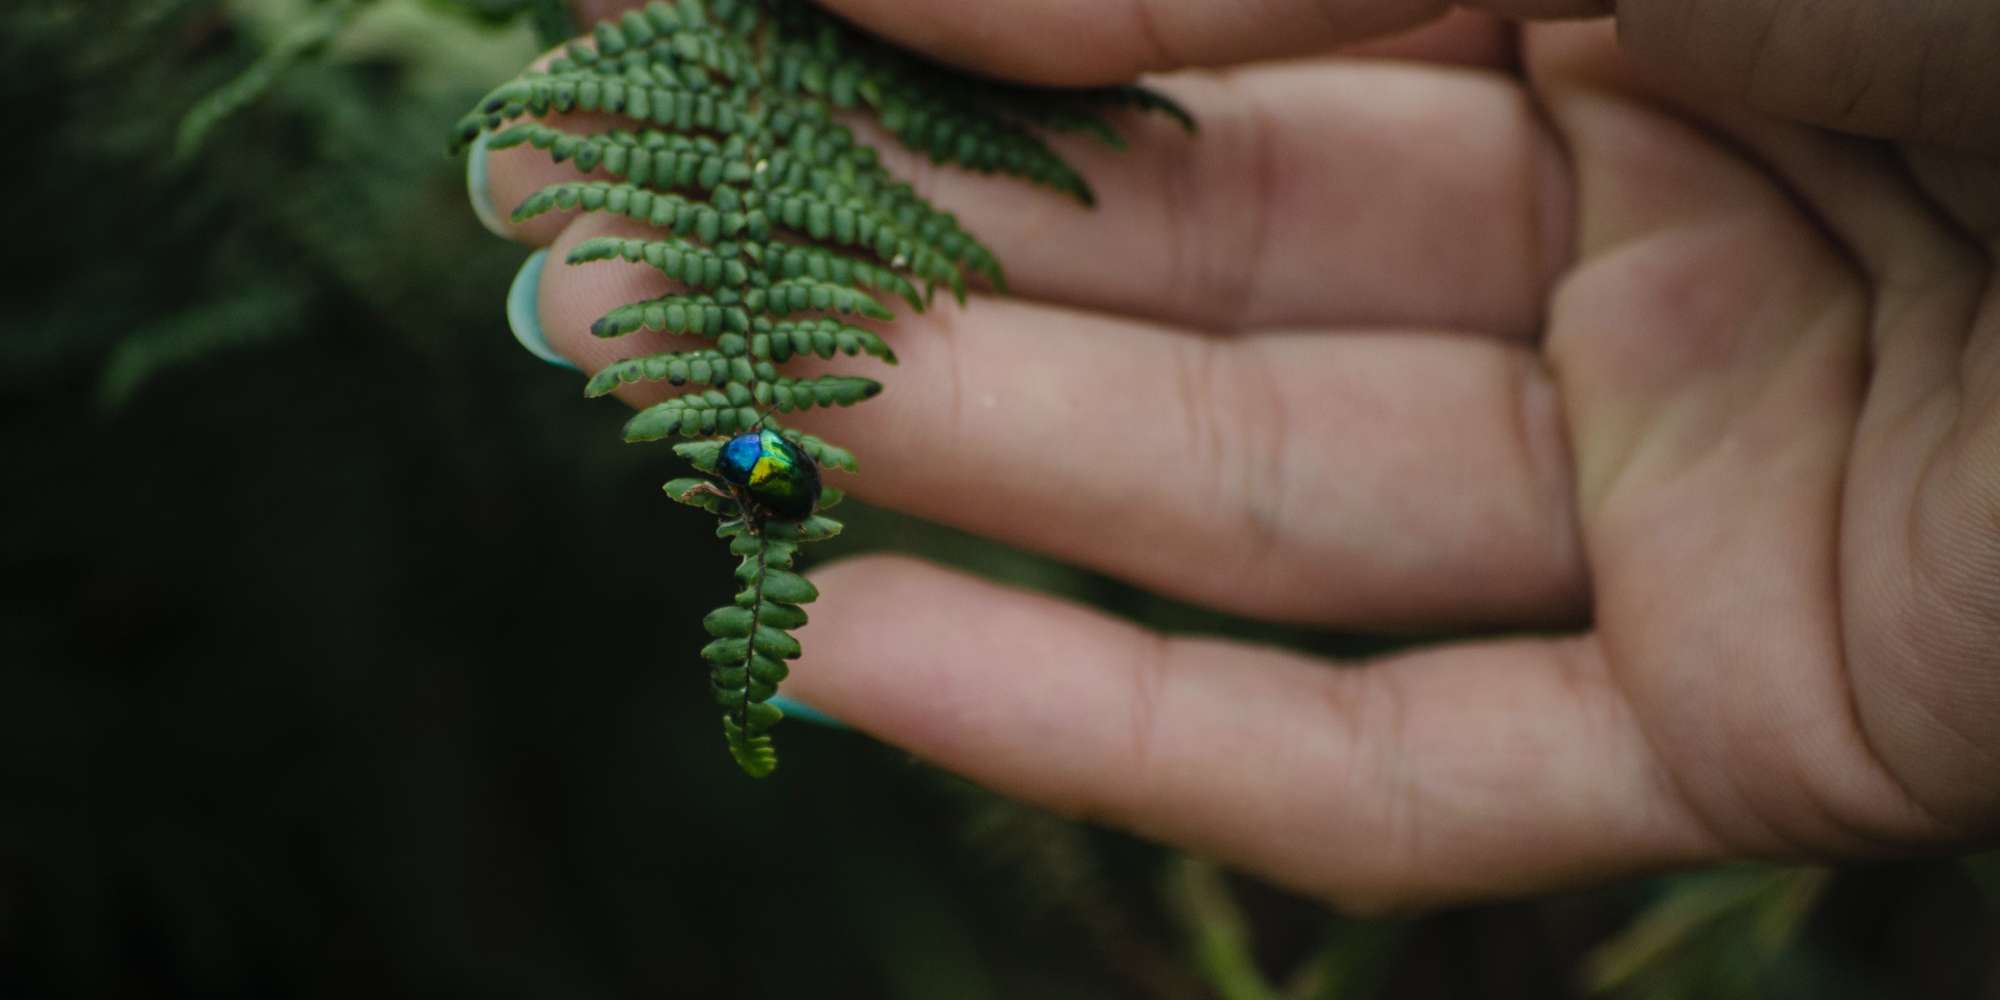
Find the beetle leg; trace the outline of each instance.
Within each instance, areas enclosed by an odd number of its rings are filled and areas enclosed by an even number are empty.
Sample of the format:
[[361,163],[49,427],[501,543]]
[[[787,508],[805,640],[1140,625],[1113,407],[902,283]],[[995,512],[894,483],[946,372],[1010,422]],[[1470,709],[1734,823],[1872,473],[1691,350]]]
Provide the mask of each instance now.
[[763,527],[768,515],[743,489],[731,486],[731,499],[737,504],[746,531],[753,536],[761,536]]
[[767,515],[741,491],[732,487],[726,488],[704,481],[681,493],[678,498],[684,502],[703,495],[725,499],[736,505],[741,515],[740,519],[747,532],[754,536],[760,535]]
[[697,496],[704,495],[720,497],[737,503],[738,499],[733,493],[719,488],[712,483],[702,482],[679,495],[678,500],[686,502]]

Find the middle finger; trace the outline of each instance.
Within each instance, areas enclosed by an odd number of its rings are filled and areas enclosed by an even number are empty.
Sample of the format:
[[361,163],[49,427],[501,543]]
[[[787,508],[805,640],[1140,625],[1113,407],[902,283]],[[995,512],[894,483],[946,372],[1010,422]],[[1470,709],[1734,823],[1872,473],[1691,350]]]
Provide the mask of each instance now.
[[[1426,326],[1529,339],[1539,330],[1546,289],[1569,255],[1561,158],[1519,85],[1502,74],[1456,67],[1333,59],[1167,78],[1161,85],[1193,110],[1203,129],[1192,139],[1158,118],[1120,118],[1133,146],[1122,153],[1077,136],[1056,136],[1051,141],[1095,186],[1100,202],[1094,211],[1012,179],[938,167],[874,134],[891,170],[952,212],[1005,263],[1013,291],[1026,297],[1213,330],[1334,325]],[[535,149],[519,147],[489,153],[490,191],[503,212],[546,184],[576,176]],[[554,238],[570,217],[550,216],[511,228],[514,236],[538,245]],[[582,120],[574,128],[594,132],[604,122]]]
[[[1151,323],[1014,300],[982,300],[963,310],[948,304],[898,321],[887,330],[902,363],[884,394],[864,407],[802,415],[796,424],[857,448],[866,470],[850,486],[863,499],[1063,556],[1171,595],[1254,616],[1331,625],[1456,624],[1564,619],[1582,608],[1585,580],[1571,510],[1568,460],[1555,393],[1536,356],[1527,348],[1480,337],[1398,330],[1210,336]],[[668,292],[667,280],[645,265],[595,263],[549,269],[542,280],[541,321],[553,348],[589,372],[627,355],[686,346],[658,333],[602,341],[588,333],[591,322],[616,305]],[[586,216],[555,242],[556,260],[580,240],[617,230],[611,220]],[[640,407],[665,396],[658,386],[635,383],[620,395]]]

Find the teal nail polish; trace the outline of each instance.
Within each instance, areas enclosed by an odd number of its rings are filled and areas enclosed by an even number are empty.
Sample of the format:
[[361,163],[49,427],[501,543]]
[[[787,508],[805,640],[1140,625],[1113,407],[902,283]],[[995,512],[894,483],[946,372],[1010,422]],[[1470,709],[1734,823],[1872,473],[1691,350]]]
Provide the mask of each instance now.
[[818,709],[782,694],[778,694],[768,700],[768,703],[777,708],[789,718],[836,730],[847,730],[852,728],[848,725]]
[[530,353],[549,364],[575,371],[579,368],[552,350],[542,330],[539,318],[539,292],[541,276],[548,256],[548,250],[536,250],[524,262],[508,292],[506,310],[508,322],[518,342]]
[[505,223],[494,204],[491,195],[487,168],[488,134],[482,132],[469,148],[466,157],[466,183],[469,201],[476,217],[486,229],[496,235],[506,237],[507,231]]

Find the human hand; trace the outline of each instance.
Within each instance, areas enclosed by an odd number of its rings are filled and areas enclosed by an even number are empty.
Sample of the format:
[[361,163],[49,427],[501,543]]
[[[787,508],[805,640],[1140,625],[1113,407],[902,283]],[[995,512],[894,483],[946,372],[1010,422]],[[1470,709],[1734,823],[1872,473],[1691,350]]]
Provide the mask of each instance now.
[[[1505,627],[1540,633],[1423,649],[1349,670],[1244,643],[1156,636],[1088,610],[895,557],[831,565],[788,694],[998,790],[1175,843],[1355,907],[1379,907],[1529,891],[1664,866],[1741,857],[1827,859],[1967,842],[2000,829],[2000,160],[2000,92],[1987,85],[2000,10],[1987,3],[1626,0],[1617,43],[1607,21],[1516,26],[1466,12],[1361,52],[1322,53],[1434,15],[1436,0],[1341,5],[1215,0],[1104,5],[1029,0],[832,0],[830,6],[947,58],[1052,83],[1104,82],[1142,70],[1301,57],[1162,80],[1204,126],[1194,142],[1145,121],[1129,154],[1062,145],[1101,194],[1094,214],[1013,182],[892,163],[997,250],[1020,297],[905,318],[890,332],[905,370],[871,406],[820,415],[813,429],[857,443],[867,470],[850,485],[861,498],[1040,549],[1171,595],[1262,618],[1337,627]],[[587,371],[670,338],[592,339],[587,325],[615,305],[666,291],[656,270],[602,264],[542,273],[536,317],[549,344]],[[489,154],[490,196],[507,207],[567,169],[521,148]],[[540,218],[509,233],[555,252],[632,224],[592,215]],[[1587,14],[1590,2],[1493,0],[1505,15]]]

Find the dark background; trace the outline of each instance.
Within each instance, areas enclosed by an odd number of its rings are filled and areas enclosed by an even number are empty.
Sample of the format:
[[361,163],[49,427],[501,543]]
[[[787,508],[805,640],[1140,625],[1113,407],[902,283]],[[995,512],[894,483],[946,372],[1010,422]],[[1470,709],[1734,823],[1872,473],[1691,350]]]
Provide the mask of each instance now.
[[[576,378],[534,362],[506,334],[501,297],[523,253],[477,228],[443,139],[456,115],[539,47],[512,0],[371,3],[178,162],[175,135],[186,112],[327,6],[279,0],[118,4],[16,0],[0,11],[1,229],[11,241],[0,308],[0,997],[298,996],[1079,998],[1564,996],[1953,998],[2000,1000],[2000,863],[1947,858],[1829,872],[1742,868],[1639,881],[1594,892],[1387,921],[1358,921],[1146,845],[1007,803],[851,734],[787,725],[784,770],[765,783],[741,778],[722,751],[698,658],[700,614],[727,594],[729,561],[701,516],[663,501],[657,484],[678,472],[668,451],[619,445],[617,404],[582,401]],[[932,526],[849,506],[851,530],[831,552],[897,548],[1078,597],[1163,628],[1244,630],[1092,576]],[[1362,638],[1251,631],[1331,653],[1375,649]]]

